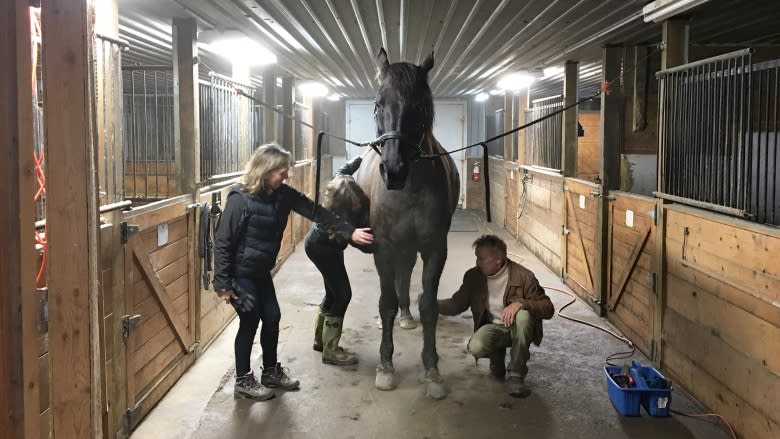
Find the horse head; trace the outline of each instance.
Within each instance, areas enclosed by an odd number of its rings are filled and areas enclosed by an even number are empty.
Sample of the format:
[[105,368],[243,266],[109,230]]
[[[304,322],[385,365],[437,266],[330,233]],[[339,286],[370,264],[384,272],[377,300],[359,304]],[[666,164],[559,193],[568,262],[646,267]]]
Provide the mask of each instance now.
[[412,163],[419,158],[426,135],[432,130],[434,112],[432,95],[428,82],[428,72],[433,68],[433,52],[419,66],[406,62],[390,63],[383,47],[376,58],[378,70],[377,77],[379,83],[379,88],[375,102],[374,116],[380,143],[381,157],[380,172],[388,190],[403,190]]

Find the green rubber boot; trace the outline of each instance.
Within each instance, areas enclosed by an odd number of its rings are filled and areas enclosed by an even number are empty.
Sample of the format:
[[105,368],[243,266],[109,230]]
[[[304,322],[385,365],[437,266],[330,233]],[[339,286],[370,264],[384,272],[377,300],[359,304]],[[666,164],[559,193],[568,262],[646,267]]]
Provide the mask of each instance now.
[[342,332],[343,317],[337,317],[325,316],[322,334],[323,347],[322,356],[322,363],[342,366],[347,365],[353,365],[359,363],[356,356],[340,347],[339,343]]

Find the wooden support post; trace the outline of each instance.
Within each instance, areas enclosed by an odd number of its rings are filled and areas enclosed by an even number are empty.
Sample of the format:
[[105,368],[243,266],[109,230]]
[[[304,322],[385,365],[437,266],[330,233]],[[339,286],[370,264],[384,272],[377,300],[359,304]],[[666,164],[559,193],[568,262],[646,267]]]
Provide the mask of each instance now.
[[[652,359],[658,367],[662,367],[663,353],[663,327],[664,309],[666,305],[665,256],[665,243],[666,231],[664,206],[667,202],[662,199],[656,199],[655,222],[656,223],[654,264],[655,280],[655,297],[653,323]],[[663,70],[686,63],[688,59],[689,35],[689,27],[686,19],[676,18],[667,20],[663,24],[663,50],[661,56],[661,64]],[[664,84],[661,82],[659,89],[659,98],[660,104],[658,122],[659,129],[658,136],[658,146],[664,137],[662,122],[665,116],[664,99]],[[664,178],[663,169],[664,158],[659,147],[657,152],[658,156],[657,181],[657,190],[662,191],[662,182]]]
[[647,94],[648,82],[647,78],[648,72],[648,47],[643,45],[641,46],[635,46],[633,52],[634,64],[635,68],[633,74],[633,132],[642,131],[646,128]]
[[283,131],[281,135],[281,145],[291,153],[294,161],[303,159],[296,156],[295,145],[296,139],[294,138],[295,128],[294,122],[290,118],[295,116],[295,100],[294,77],[287,75],[282,77],[282,92],[281,101],[283,114],[288,117],[284,117],[282,123]]
[[[504,131],[509,131],[512,127],[512,107],[513,95],[510,91],[506,91],[504,97],[504,104],[503,121]],[[505,161],[512,161],[513,154],[512,149],[512,142],[513,136],[509,135],[503,137],[504,150],[503,155]],[[483,166],[487,167],[489,163],[484,163]]]
[[102,356],[98,330],[101,320],[99,314],[98,265],[100,248],[94,119],[94,85],[91,50],[94,36],[92,26],[93,11],[89,0],[48,0],[42,3],[42,44],[44,60],[43,87],[45,91],[44,110],[46,117],[45,143],[47,147],[47,217],[49,312],[49,353],[52,363],[50,388],[51,398],[52,430],[54,437],[102,437],[102,408],[100,382]]
[[176,161],[180,194],[195,193],[200,181],[199,99],[198,74],[197,24],[194,18],[173,18],[173,39],[174,95],[174,142],[176,154]]
[[0,282],[3,292],[0,296],[0,400],[0,438],[36,438],[40,436],[37,323],[39,314],[34,282],[36,258],[33,245],[35,184],[33,166],[33,110],[30,12],[27,1],[17,0],[0,3],[0,59],[6,60],[6,66],[0,70],[0,148],[6,155],[0,163],[0,201],[9,213],[0,216],[0,274]]
[[[275,68],[269,65],[263,72],[262,91],[262,101],[276,109],[276,94],[277,84]],[[279,133],[277,133],[277,113],[269,108],[263,107],[264,121],[263,143],[270,143],[274,142],[279,143]]]
[[[515,119],[516,126],[521,126],[527,123],[526,114],[529,108],[529,98],[530,94],[528,88],[522,88],[518,95],[518,107]],[[526,164],[526,151],[527,129],[523,129],[517,133],[517,155],[516,162],[519,164]]]
[[597,217],[596,240],[596,272],[594,276],[594,293],[599,299],[599,307],[601,315],[605,314],[610,282],[609,277],[609,209],[610,205],[609,191],[619,189],[620,171],[620,155],[622,139],[622,132],[623,96],[619,79],[623,49],[619,47],[608,47],[603,50],[602,73],[602,81],[613,81],[610,94],[602,92],[601,97],[601,127],[600,138],[602,159],[600,172],[602,185]]
[[[561,169],[564,177],[577,177],[578,130],[577,122],[578,120],[578,110],[575,105],[563,112],[562,116],[561,159],[562,157]],[[577,102],[578,94],[578,71],[579,63],[576,61],[567,61],[564,70],[563,100],[564,108],[573,105]]]

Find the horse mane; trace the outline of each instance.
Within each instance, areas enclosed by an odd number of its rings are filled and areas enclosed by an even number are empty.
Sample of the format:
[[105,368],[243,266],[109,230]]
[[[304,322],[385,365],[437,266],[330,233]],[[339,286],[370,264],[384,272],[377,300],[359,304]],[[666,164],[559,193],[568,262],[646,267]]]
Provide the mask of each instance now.
[[399,95],[407,99],[413,100],[412,104],[416,106],[421,116],[426,130],[433,130],[434,108],[432,94],[430,87],[427,80],[427,75],[422,68],[413,64],[405,62],[392,63],[383,71],[378,74],[380,81],[383,79],[387,80],[387,85],[397,91]]

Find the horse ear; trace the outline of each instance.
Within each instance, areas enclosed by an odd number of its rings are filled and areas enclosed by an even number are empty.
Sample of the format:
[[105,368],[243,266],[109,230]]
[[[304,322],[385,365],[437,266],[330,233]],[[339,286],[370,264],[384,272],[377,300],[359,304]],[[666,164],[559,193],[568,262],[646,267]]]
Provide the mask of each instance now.
[[434,64],[434,54],[432,51],[424,60],[420,66],[422,69],[426,71],[426,73],[430,71],[433,68]]
[[380,78],[383,76],[390,64],[388,58],[387,54],[384,48],[382,47],[377,55],[376,60],[378,71],[378,75]]

